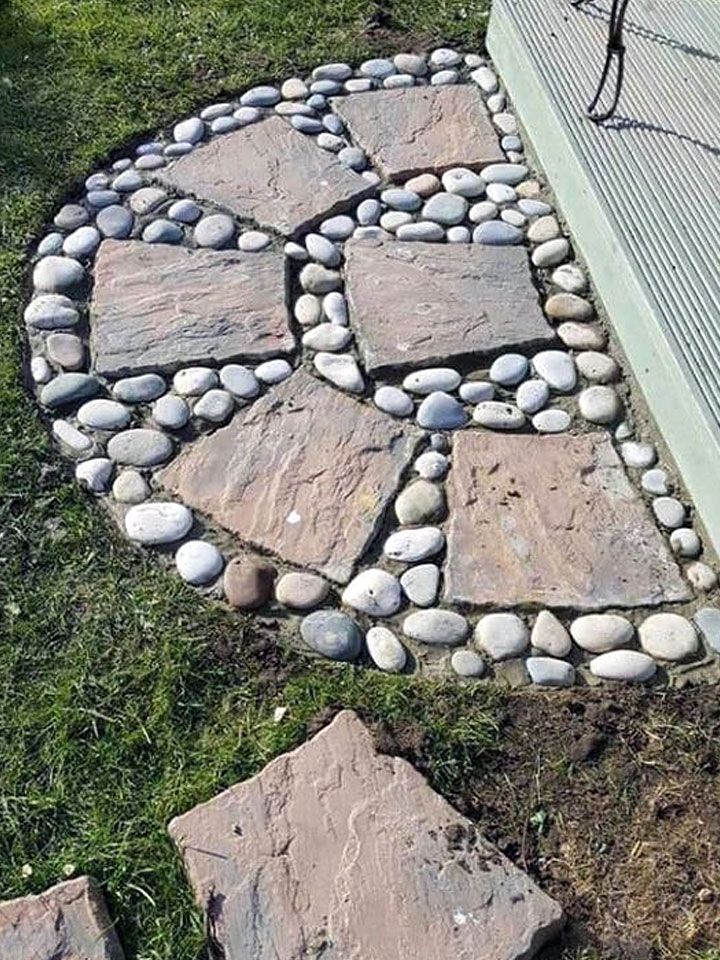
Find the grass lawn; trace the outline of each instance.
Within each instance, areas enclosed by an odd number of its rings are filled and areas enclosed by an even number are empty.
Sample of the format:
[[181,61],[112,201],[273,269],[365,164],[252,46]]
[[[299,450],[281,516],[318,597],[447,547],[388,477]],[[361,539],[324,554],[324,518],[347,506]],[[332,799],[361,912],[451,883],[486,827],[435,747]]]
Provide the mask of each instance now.
[[[485,31],[487,0],[396,0],[389,2],[294,0],[123,0],[0,0],[0,899],[37,892],[71,874],[90,873],[104,883],[129,960],[198,960],[204,933],[164,827],[170,817],[258,770],[275,754],[299,742],[329,707],[352,706],[390,731],[420,730],[411,753],[439,789],[455,800],[486,762],[501,763],[508,698],[493,691],[415,681],[312,662],[272,642],[272,626],[226,613],[126,546],[102,511],[79,489],[54,451],[21,379],[21,311],[26,290],[28,246],[69,190],[124,143],[152,133],[206,103],[259,81],[280,79],[328,59],[353,60],[444,40],[477,50]],[[272,722],[278,704],[290,708],[281,724]],[[568,956],[591,960],[596,953],[573,953]],[[521,803],[526,822],[534,811]],[[720,960],[713,952],[691,956]]]

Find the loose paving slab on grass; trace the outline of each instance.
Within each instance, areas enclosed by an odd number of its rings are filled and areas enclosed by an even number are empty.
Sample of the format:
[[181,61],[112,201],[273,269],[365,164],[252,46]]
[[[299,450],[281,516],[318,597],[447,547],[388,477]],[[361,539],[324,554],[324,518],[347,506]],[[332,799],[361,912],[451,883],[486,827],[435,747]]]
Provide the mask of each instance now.
[[158,174],[158,179],[167,186],[204,200],[212,201],[239,216],[287,235],[308,227],[319,219],[360,200],[372,188],[360,176],[340,163],[334,155],[317,147],[309,138],[298,132],[280,117],[271,117],[203,145],[191,155],[183,157],[171,168]]
[[377,754],[369,732],[353,712],[342,712],[319,734],[293,752],[274,759],[258,776],[236,785],[171,822],[168,830],[181,851],[198,904],[207,912],[213,935],[227,960],[269,960],[317,956],[339,960],[409,960],[416,957],[432,960],[481,957],[485,960],[529,960],[563,926],[562,908],[483,838],[472,823],[450,806],[407,761]]
[[164,244],[152,245],[138,241],[105,240],[100,247],[95,266],[95,281],[91,303],[91,352],[96,370],[103,375],[116,376],[160,370],[173,371],[186,364],[212,361],[219,363],[238,358],[258,360],[294,352],[295,342],[290,330],[285,287],[285,258],[279,250],[253,254],[229,250],[191,250]]
[[445,584],[447,601],[507,607],[529,604],[590,610],[608,607],[651,606],[690,599],[692,594],[637,492],[633,489],[607,436],[593,434],[551,437],[484,435],[462,433],[455,438],[448,492],[450,516]]
[[407,89],[385,90],[332,101],[333,107],[346,123],[356,143],[369,154],[386,177],[393,178],[408,176],[427,170],[442,172],[452,167],[478,168],[505,159],[477,88],[461,85],[438,87],[427,86]]
[[421,436],[418,430],[395,421],[322,382],[300,369],[223,429],[195,443],[158,476],[164,487],[247,543],[267,550],[285,561],[315,570],[344,584],[373,537]]
[[102,893],[96,883],[89,877],[81,877],[58,884],[38,896],[28,896],[0,903],[0,957],[4,960],[123,960],[123,952],[106,908]]
[[556,335],[543,315],[530,276],[527,253],[522,247],[487,247],[479,245],[442,246],[435,243],[359,240],[346,244],[346,289],[351,319],[365,367],[372,374],[389,367],[451,362],[461,357],[487,357],[503,349],[532,346],[553,341]]

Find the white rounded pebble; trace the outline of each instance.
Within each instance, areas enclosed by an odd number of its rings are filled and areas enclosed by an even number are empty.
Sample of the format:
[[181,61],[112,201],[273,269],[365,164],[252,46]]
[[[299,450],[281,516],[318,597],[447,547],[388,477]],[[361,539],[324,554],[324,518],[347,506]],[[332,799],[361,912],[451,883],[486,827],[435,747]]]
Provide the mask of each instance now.
[[486,66],[480,66],[471,73],[471,78],[486,94],[492,94],[496,92],[498,88],[498,79],[493,70]]
[[352,333],[348,328],[329,322],[325,322],[313,327],[304,334],[302,338],[303,345],[315,351],[321,351],[336,352],[344,349],[352,338]]
[[409,569],[401,575],[400,582],[403,590],[411,603],[424,608],[432,606],[436,602],[440,580],[440,569],[434,564],[420,564]]
[[466,678],[477,678],[483,675],[485,671],[485,663],[480,655],[471,650],[464,649],[454,651],[451,657],[450,663],[453,670],[458,676]]
[[205,129],[203,121],[198,117],[192,117],[176,124],[173,129],[173,137],[176,142],[186,142],[194,144],[198,142],[203,138]]
[[241,106],[260,107],[274,106],[281,98],[280,91],[271,86],[264,85],[252,88],[241,96],[240,100]]
[[446,234],[447,243],[469,243],[471,240],[471,233],[468,227],[462,226],[454,226],[447,229]]
[[441,530],[435,527],[422,527],[413,529],[401,530],[390,535],[384,543],[383,552],[385,556],[392,560],[403,562],[414,563],[428,558],[437,554],[445,547],[445,537]]
[[325,220],[320,225],[320,233],[324,236],[332,240],[343,240],[348,238],[353,232],[356,225],[354,220],[350,217],[346,215],[338,215]]
[[677,614],[671,613],[660,613],[649,616],[638,627],[638,634],[641,646],[645,652],[659,660],[672,661],[679,661],[697,652],[699,645],[698,637],[692,622]]
[[473,420],[480,425],[489,429],[502,430],[517,430],[525,424],[525,414],[512,404],[499,401],[483,401],[476,406],[473,412]]
[[457,645],[463,641],[467,635],[469,626],[467,620],[457,612],[436,608],[415,611],[405,618],[402,625],[403,634],[420,642],[432,645],[439,644],[445,646]]
[[507,184],[497,183],[491,183],[486,186],[486,194],[488,201],[497,205],[501,205],[515,202],[517,198],[517,194],[514,188]]
[[570,250],[569,242],[564,238],[557,238],[541,244],[532,252],[532,261],[534,265],[540,268],[545,268],[557,265],[568,257]]
[[303,289],[307,292],[315,294],[325,294],[331,291],[337,290],[342,284],[340,276],[338,272],[327,268],[320,264],[314,263],[308,263],[302,269],[300,273],[300,283]]
[[622,413],[622,404],[616,392],[612,387],[600,385],[585,388],[580,394],[578,400],[579,409],[582,416],[587,421],[598,424],[609,424],[618,420]]
[[397,578],[386,571],[379,569],[369,569],[362,572],[352,579],[342,593],[342,602],[348,606],[374,617],[387,617],[398,611],[402,601],[400,584]]
[[60,293],[65,290],[81,285],[85,278],[85,271],[82,265],[76,260],[70,257],[48,256],[38,261],[33,272],[33,286],[37,292],[46,293]]
[[33,381],[37,384],[43,384],[48,382],[52,376],[52,370],[46,359],[41,356],[36,356],[31,359],[30,369]]
[[398,673],[404,669],[407,659],[407,653],[404,647],[392,631],[384,627],[371,627],[366,634],[366,643],[369,655],[376,666],[385,672]]
[[577,372],[574,359],[571,354],[558,350],[546,350],[534,355],[532,362],[535,371],[542,379],[546,381],[552,390],[563,393],[571,392],[575,388],[577,381]]
[[125,517],[125,528],[129,538],[144,545],[157,545],[171,543],[183,538],[189,531],[193,523],[193,516],[190,510],[183,505],[172,502],[150,502],[130,507]]
[[71,424],[65,420],[58,419],[52,422],[52,430],[53,434],[60,444],[73,456],[80,456],[89,452],[92,448],[92,440]]
[[449,466],[449,462],[446,456],[441,453],[434,450],[430,450],[420,455],[416,460],[414,464],[414,469],[423,479],[432,480],[437,480],[443,478],[447,473]]
[[657,468],[653,468],[642,474],[641,481],[641,485],[644,490],[654,496],[661,496],[669,494],[671,487],[667,473],[663,469]]
[[243,365],[235,364],[228,364],[221,368],[219,374],[220,382],[224,388],[236,397],[246,400],[251,400],[259,394],[260,385],[253,371]]
[[673,497],[664,496],[655,498],[652,502],[652,508],[656,518],[661,525],[667,529],[673,530],[677,528],[682,527],[686,519],[686,512],[682,503],[677,499]]
[[184,396],[199,396],[218,384],[218,376],[216,371],[208,367],[196,366],[186,368],[179,371],[173,376],[173,386],[176,392]]
[[590,672],[595,676],[601,679],[632,682],[643,682],[652,678],[656,672],[657,668],[656,664],[652,658],[646,654],[631,650],[613,650],[594,658],[590,663]]
[[197,586],[204,585],[216,579],[223,567],[224,563],[222,555],[215,545],[201,540],[190,540],[180,546],[175,556],[175,564],[182,579],[191,584]]
[[63,244],[63,251],[67,256],[82,259],[87,257],[96,250],[102,240],[99,231],[93,226],[84,226],[77,229],[67,236]]
[[271,244],[271,237],[267,234],[261,231],[255,230],[247,230],[240,235],[238,239],[238,247],[241,251],[254,253],[261,251]]
[[700,555],[702,546],[700,538],[693,528],[681,527],[673,530],[670,535],[670,544],[673,551],[676,555],[687,558],[694,558]]
[[480,175],[482,179],[486,184],[495,183],[500,183],[515,186],[527,177],[528,171],[527,167],[521,164],[501,163],[487,165],[481,170]]
[[111,460],[99,457],[86,460],[77,465],[75,472],[76,479],[90,491],[96,493],[105,492],[108,488],[114,467]]
[[588,614],[576,618],[570,626],[570,632],[573,639],[581,648],[593,653],[602,653],[622,646],[628,643],[632,638],[634,630],[633,625],[624,617],[614,614]]
[[166,388],[165,382],[161,376],[150,373],[120,379],[113,385],[112,392],[114,397],[121,402],[138,403],[147,402],[156,398],[163,394]]
[[224,214],[214,214],[204,217],[196,224],[193,235],[197,246],[218,249],[228,244],[234,235],[235,229],[232,218]]
[[150,489],[146,481],[138,471],[131,469],[125,469],[118,474],[113,484],[112,493],[115,500],[121,503],[136,504],[143,502],[150,496]]
[[616,361],[606,354],[594,351],[584,351],[577,355],[575,359],[576,365],[581,375],[592,382],[603,384],[609,383],[617,379],[619,375],[619,367]]
[[461,384],[461,375],[452,368],[444,368],[436,367],[414,372],[406,376],[403,381],[403,389],[418,395],[428,395],[436,391],[452,392]]
[[569,428],[571,421],[570,415],[564,410],[555,408],[541,411],[534,415],[531,422],[538,433],[545,434],[555,434],[564,432]]
[[324,352],[318,352],[313,359],[313,364],[318,373],[339,388],[352,393],[362,393],[364,389],[364,383],[362,375],[355,359],[351,354],[339,354]]
[[527,647],[529,642],[529,632],[525,622],[513,613],[493,613],[481,617],[475,629],[475,641],[477,646],[491,657],[495,661],[503,660],[521,655]]
[[468,215],[469,220],[474,223],[479,224],[490,221],[496,218],[498,214],[498,207],[493,201],[482,201],[473,205],[470,209]]
[[515,353],[509,353],[499,356],[493,363],[489,372],[489,376],[490,380],[503,386],[514,386],[524,379],[527,374],[529,367],[529,361],[525,356]]
[[561,622],[550,611],[542,610],[538,614],[532,629],[530,639],[531,646],[535,649],[554,657],[563,657],[570,653],[572,646],[570,635]]
[[414,410],[414,405],[411,397],[406,393],[398,388],[391,386],[381,386],[375,391],[374,398],[375,405],[381,410],[391,415],[399,417],[406,417],[411,415]]
[[333,268],[339,265],[341,258],[340,251],[336,245],[325,237],[319,234],[313,233],[309,233],[305,238],[305,242],[306,248],[311,258],[327,267]]
[[167,211],[167,215],[170,219],[184,223],[191,224],[198,220],[202,213],[201,209],[194,201],[187,199],[182,199],[173,203]]
[[193,408],[193,415],[209,423],[218,424],[225,422],[233,411],[234,407],[233,397],[228,391],[218,388],[213,388],[204,393],[195,404]]
[[321,300],[314,294],[304,293],[296,300],[293,312],[296,319],[301,326],[306,327],[312,327],[320,321],[322,314],[322,307]]
[[707,564],[703,562],[698,561],[689,564],[685,571],[688,580],[696,592],[707,592],[717,586],[718,580],[717,575],[713,569]]
[[572,264],[563,264],[553,271],[551,279],[554,284],[560,287],[564,291],[576,294],[582,294],[587,288],[587,279],[582,269],[576,265]]
[[639,469],[646,469],[654,465],[657,459],[657,453],[654,445],[648,442],[631,441],[627,441],[621,444],[620,451],[623,460],[627,466]]
[[494,385],[486,381],[468,381],[460,385],[459,392],[461,399],[467,403],[474,404],[493,399],[495,393],[495,389]]
[[286,359],[276,359],[263,362],[254,371],[257,379],[263,383],[268,384],[276,384],[286,379],[292,374],[292,368]]
[[171,430],[178,430],[185,426],[190,416],[190,411],[187,403],[180,397],[170,394],[166,394],[155,401],[152,407],[153,418],[158,425]]
[[330,322],[342,326],[348,326],[348,311],[347,302],[343,294],[338,291],[332,291],[323,297],[322,304],[322,310],[324,314]]
[[438,242],[445,237],[445,232],[442,226],[438,223],[426,221],[401,224],[397,229],[396,235],[398,240],[403,241],[420,242]]
[[529,657],[526,661],[525,666],[533,683],[540,686],[559,687],[568,687],[573,685],[575,681],[575,669],[571,664],[563,660],[550,657]]
[[422,209],[422,215],[425,220],[432,221],[445,226],[450,226],[461,223],[467,213],[468,203],[464,196],[452,193],[440,192],[435,194],[427,200]]
[[528,415],[532,415],[536,413],[544,407],[548,401],[550,393],[550,389],[546,381],[542,380],[532,379],[525,381],[519,385],[516,395],[516,403],[518,408],[524,413]]
[[82,425],[99,430],[112,430],[119,429],[127,425],[130,419],[130,411],[120,403],[113,400],[101,398],[85,402],[79,409],[77,414],[78,420]]
[[481,176],[466,168],[459,167],[452,168],[444,173],[442,177],[442,185],[447,192],[453,194],[457,194],[463,197],[470,198],[476,197],[482,195],[485,190],[485,183]]

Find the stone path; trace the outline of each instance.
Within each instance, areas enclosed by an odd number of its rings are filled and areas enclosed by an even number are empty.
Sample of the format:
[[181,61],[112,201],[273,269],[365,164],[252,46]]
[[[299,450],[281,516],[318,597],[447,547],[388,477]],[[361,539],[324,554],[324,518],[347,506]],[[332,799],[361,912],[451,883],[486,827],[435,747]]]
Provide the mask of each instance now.
[[444,50],[360,64],[322,64],[310,76],[245,91],[238,99],[211,105],[87,180],[82,194],[59,210],[33,261],[34,295],[25,312],[34,384],[58,445],[74,463],[77,480],[109,503],[130,540],[172,560],[182,579],[235,608],[280,613],[303,648],[330,658],[370,663],[381,669],[544,686],[625,681],[678,684],[719,674],[720,634],[717,581],[678,478],[661,457],[582,267],[538,173],[530,170],[512,109],[490,64],[479,56]]

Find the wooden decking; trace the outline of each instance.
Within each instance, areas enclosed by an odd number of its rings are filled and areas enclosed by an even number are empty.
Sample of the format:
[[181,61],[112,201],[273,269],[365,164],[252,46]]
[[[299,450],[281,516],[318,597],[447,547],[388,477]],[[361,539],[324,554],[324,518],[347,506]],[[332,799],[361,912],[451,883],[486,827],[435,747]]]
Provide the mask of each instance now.
[[626,23],[626,82],[616,117],[600,128],[586,119],[582,110],[592,95],[602,65],[611,0],[590,0],[576,9],[566,0],[494,0],[487,45],[508,89],[531,146],[546,173],[628,359],[716,549],[720,549],[720,2],[716,0],[630,0]]

